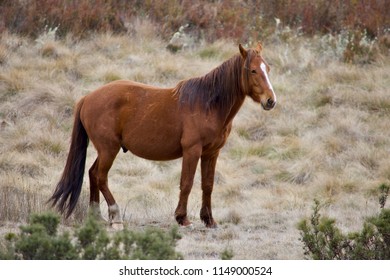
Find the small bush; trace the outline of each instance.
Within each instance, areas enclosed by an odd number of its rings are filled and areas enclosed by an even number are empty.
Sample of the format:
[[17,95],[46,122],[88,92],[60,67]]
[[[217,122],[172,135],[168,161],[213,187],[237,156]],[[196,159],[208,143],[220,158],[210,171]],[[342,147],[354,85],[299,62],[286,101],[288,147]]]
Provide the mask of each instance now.
[[390,188],[386,185],[381,185],[379,189],[381,193],[380,197],[381,211],[377,216],[367,218],[361,231],[347,234],[343,234],[335,225],[335,220],[325,217],[321,217],[319,212],[321,207],[319,201],[315,200],[313,211],[310,221],[306,220],[302,220],[298,226],[301,236],[301,240],[304,244],[303,248],[305,255],[313,259],[324,260],[347,259],[377,259],[379,260],[390,259],[390,209],[383,209]]
[[142,232],[133,232],[126,229],[122,231],[110,235],[97,220],[90,215],[84,225],[75,231],[73,235],[67,232],[58,234],[59,216],[49,213],[37,215],[32,215],[28,225],[20,227],[21,232],[18,234],[11,233],[6,235],[4,241],[0,243],[0,259],[49,260],[70,260],[85,259],[89,260],[102,259],[107,260],[130,259],[182,259],[181,254],[175,251],[175,245],[180,236],[176,227],[172,229],[167,233],[159,229],[150,228]]
[[368,63],[375,61],[376,55],[377,57],[379,53],[379,49],[377,47],[377,42],[368,37],[366,29],[363,31],[357,30],[347,32],[346,43],[347,41],[343,54],[343,61],[349,63],[359,63],[363,64]]
[[49,213],[47,214],[37,215],[32,215],[28,225],[22,226],[20,228],[21,232],[19,235],[11,234],[6,235],[6,244],[0,247],[0,259],[18,259],[33,260],[42,259],[49,260],[60,259],[64,260],[71,259],[77,259],[77,249],[72,245],[70,236],[67,232],[57,236],[57,229],[59,222],[59,217]]
[[221,259],[224,260],[232,260],[234,256],[234,253],[232,249],[230,249],[226,248],[220,255]]

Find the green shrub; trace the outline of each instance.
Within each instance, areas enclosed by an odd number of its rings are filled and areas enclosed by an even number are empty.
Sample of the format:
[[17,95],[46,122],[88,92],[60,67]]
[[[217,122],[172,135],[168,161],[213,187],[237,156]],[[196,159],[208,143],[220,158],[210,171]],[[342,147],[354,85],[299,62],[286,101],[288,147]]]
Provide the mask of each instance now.
[[20,234],[10,234],[6,235],[6,245],[1,247],[0,248],[0,259],[24,259],[29,260],[44,259],[48,260],[59,259],[77,259],[77,253],[76,248],[72,245],[70,236],[67,232],[57,236],[57,229],[59,222],[59,217],[53,214],[47,213],[40,215],[32,215],[28,225],[22,226],[20,228]]
[[234,256],[234,253],[232,249],[226,248],[220,255],[221,259],[224,260],[232,260]]
[[390,259],[390,209],[384,208],[390,187],[384,184],[379,187],[381,211],[377,216],[371,217],[366,219],[361,231],[347,234],[343,234],[335,225],[335,220],[326,217],[322,217],[319,213],[321,206],[318,200],[314,201],[313,213],[310,220],[304,219],[297,225],[300,232],[303,244],[304,254],[313,259],[325,260],[346,259]]
[[59,218],[56,214],[47,213],[39,215],[32,215],[28,225],[20,227],[21,232],[18,234],[11,233],[6,235],[4,241],[0,243],[0,259],[18,259],[33,260],[42,259],[47,260],[86,259],[90,260],[99,259],[182,259],[181,254],[175,251],[175,246],[177,241],[180,237],[177,227],[173,228],[167,233],[159,229],[151,228],[145,230],[145,232],[133,232],[126,229],[110,235],[98,221],[90,215],[84,225],[77,229],[72,236],[69,232],[58,233]]

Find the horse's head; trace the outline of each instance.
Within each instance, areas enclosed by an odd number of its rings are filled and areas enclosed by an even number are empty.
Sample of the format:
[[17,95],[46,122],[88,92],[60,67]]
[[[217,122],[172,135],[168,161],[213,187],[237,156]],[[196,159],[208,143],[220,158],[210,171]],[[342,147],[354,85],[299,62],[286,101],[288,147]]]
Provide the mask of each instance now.
[[268,74],[270,71],[270,67],[265,61],[262,56],[262,46],[260,41],[255,49],[245,49],[240,43],[239,47],[240,53],[244,60],[243,79],[243,83],[246,83],[247,94],[256,102],[261,103],[264,110],[269,110],[275,107],[276,103],[276,96],[272,86],[269,79]]

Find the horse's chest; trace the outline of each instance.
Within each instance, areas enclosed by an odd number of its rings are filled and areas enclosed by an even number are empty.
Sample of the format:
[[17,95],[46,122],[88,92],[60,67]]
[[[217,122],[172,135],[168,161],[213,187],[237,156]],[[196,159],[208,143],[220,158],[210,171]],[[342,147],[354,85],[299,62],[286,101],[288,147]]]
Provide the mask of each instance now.
[[208,149],[217,150],[221,149],[224,146],[231,131],[231,125],[230,125],[218,130],[210,131],[208,132],[204,146],[208,148]]

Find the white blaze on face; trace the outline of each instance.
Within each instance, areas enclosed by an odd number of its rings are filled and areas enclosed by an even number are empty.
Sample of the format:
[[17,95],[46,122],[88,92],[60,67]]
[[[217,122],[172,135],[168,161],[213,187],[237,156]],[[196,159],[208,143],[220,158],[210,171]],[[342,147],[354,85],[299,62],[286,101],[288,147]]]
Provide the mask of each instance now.
[[268,86],[271,90],[273,94],[274,102],[276,102],[276,96],[273,89],[272,85],[269,79],[266,66],[264,62],[263,61],[260,65],[260,68],[263,72],[265,76]]

